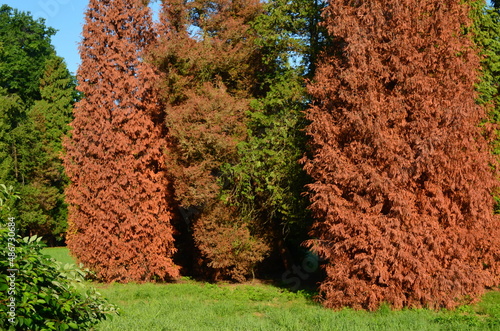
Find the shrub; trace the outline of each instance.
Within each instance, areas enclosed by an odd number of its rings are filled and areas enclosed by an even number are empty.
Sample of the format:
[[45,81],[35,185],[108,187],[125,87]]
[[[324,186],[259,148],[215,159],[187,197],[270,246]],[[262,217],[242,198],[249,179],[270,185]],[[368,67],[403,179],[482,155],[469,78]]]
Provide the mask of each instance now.
[[[2,250],[0,254],[0,268],[4,277],[0,277],[0,329],[7,330],[87,330],[108,316],[117,312],[115,306],[108,303],[94,288],[83,286],[83,282],[86,272],[67,264],[63,267],[61,263],[57,262],[41,252],[44,245],[41,241],[41,237],[23,238],[10,236],[8,228],[0,228],[0,239]],[[7,248],[11,238],[15,238],[15,256]],[[11,272],[11,260],[19,271]],[[16,278],[10,278],[11,274]]]
[[[41,241],[41,237],[21,238],[15,235],[15,219],[9,217],[6,226],[0,227],[0,283],[0,330],[86,330],[97,324],[101,320],[117,312],[115,306],[107,302],[94,288],[83,286],[83,282],[86,272],[67,264],[63,268],[61,263],[57,262],[41,252],[44,245]],[[0,214],[4,217],[8,212],[8,202],[16,198],[12,191],[1,184],[2,192],[0,198]]]

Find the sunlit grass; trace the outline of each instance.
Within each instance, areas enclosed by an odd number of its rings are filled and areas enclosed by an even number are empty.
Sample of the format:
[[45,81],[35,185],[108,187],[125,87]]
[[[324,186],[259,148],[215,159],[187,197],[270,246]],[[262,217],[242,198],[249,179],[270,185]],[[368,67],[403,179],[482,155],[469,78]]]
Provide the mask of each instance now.
[[[97,329],[102,330],[138,331],[181,330],[309,330],[313,331],[328,330],[425,330],[500,330],[500,292],[489,292],[478,305],[461,307],[455,311],[444,311],[436,312],[423,309],[413,310],[392,311],[389,307],[383,307],[378,311],[373,313],[348,309],[337,311],[328,310],[313,301],[308,293],[293,293],[277,287],[260,283],[237,285],[200,283],[186,278],[177,283],[167,284],[94,284],[103,295],[121,308],[121,315],[101,323]],[[69,257],[64,255],[64,249],[52,249],[45,252],[66,263]]]
[[75,259],[71,256],[70,257],[69,251],[67,247],[52,247],[50,248],[45,248],[43,249],[43,253],[49,255],[58,261],[62,262],[64,266],[64,264],[76,264],[76,263]]

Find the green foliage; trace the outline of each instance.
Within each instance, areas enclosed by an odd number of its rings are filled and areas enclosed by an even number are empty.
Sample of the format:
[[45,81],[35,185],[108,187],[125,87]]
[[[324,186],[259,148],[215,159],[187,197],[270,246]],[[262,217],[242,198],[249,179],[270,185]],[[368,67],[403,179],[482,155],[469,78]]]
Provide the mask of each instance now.
[[2,45],[0,52],[0,87],[7,89],[8,93],[18,94],[29,105],[39,98],[40,94],[39,87],[39,81],[43,73],[45,60],[56,52],[50,42],[50,38],[57,32],[52,28],[46,27],[43,19],[36,20],[28,13],[21,12],[6,5],[0,6],[0,41]]
[[82,330],[90,328],[108,316],[117,312],[116,307],[110,304],[93,288],[83,288],[84,279],[86,272],[67,264],[63,267],[61,262],[57,262],[41,252],[43,245],[40,237],[22,238],[16,235],[16,220],[10,216],[9,204],[20,197],[10,187],[0,183],[0,213],[2,221],[9,220],[0,227],[0,272],[2,276],[0,280],[0,328],[4,330]]
[[78,96],[75,89],[76,84],[69,72],[62,58],[54,56],[47,60],[44,73],[40,81],[40,87],[41,99],[36,101],[29,111],[27,120],[18,128],[24,140],[19,149],[21,164],[20,168],[26,184],[20,186],[19,190],[24,198],[20,202],[17,207],[17,212],[23,221],[22,230],[46,236],[58,242],[63,240],[67,225],[67,209],[64,199],[64,190],[68,182],[64,172],[61,158],[62,146],[62,139],[67,133],[69,129],[69,123],[72,119],[72,107]]
[[[15,275],[13,287],[8,277],[0,277],[0,300],[2,309],[0,313],[0,327],[5,330],[87,330],[99,322],[116,313],[116,306],[109,304],[95,289],[82,286],[86,272],[69,265],[63,265],[40,252],[44,246],[41,242],[41,237],[24,238],[16,237],[14,267],[20,271],[11,272],[6,269],[12,269],[9,263],[7,245],[12,242],[7,229],[3,228],[0,231],[0,240],[2,249],[0,262],[2,275]],[[10,315],[7,304],[11,303],[12,297],[15,301],[15,317]]]
[[[498,8],[486,6],[484,1],[474,1],[472,3],[474,8],[471,14],[474,24],[474,40],[483,56],[482,63],[481,80],[477,86],[479,94],[479,102],[482,104],[491,104],[492,107],[490,115],[492,123],[498,123],[500,120],[500,24],[500,12]],[[495,150],[495,155],[500,153],[498,147]]]
[[0,87],[0,177],[4,183],[15,183],[17,178],[21,177],[20,175],[19,154],[18,149],[21,139],[18,127],[20,122],[24,120],[26,116],[24,104],[18,95],[14,94],[9,94],[5,88]]
[[[305,150],[306,140],[303,130],[307,124],[303,112],[309,102],[305,87],[305,78],[314,74],[316,57],[325,44],[324,33],[318,25],[324,2],[313,0],[302,0],[288,1],[277,0],[267,2],[262,13],[251,24],[259,37],[254,41],[261,51],[263,68],[259,73],[260,92],[255,95],[248,116],[248,138],[239,144],[238,149],[240,161],[236,164],[224,166],[226,185],[224,198],[241,210],[241,214],[247,219],[253,231],[266,238],[275,248],[283,246],[285,242],[292,247],[296,247],[305,239],[310,224],[307,210],[307,201],[302,194],[305,186],[309,180],[299,163]],[[290,257],[283,255],[284,260]],[[284,261],[285,265],[291,261]]]
[[76,85],[62,58],[58,57],[50,43],[50,37],[55,33],[53,29],[46,27],[43,20],[34,20],[30,15],[3,5],[0,11],[0,181],[12,185],[25,197],[16,203],[13,213],[20,221],[18,228],[23,235],[34,234],[42,235],[53,244],[64,239],[67,209],[64,200],[64,189],[67,182],[60,158],[62,137],[68,132],[68,124],[71,120],[73,104],[78,97],[75,90]]
[[12,185],[7,186],[4,184],[0,184],[0,217],[5,218],[10,217],[10,213],[12,208],[12,206],[15,201],[15,200],[20,198],[17,192],[14,192],[14,189]]
[[57,158],[62,150],[62,144],[61,137],[67,133],[69,129],[69,123],[72,119],[73,104],[81,97],[75,88],[76,84],[75,79],[69,72],[63,59],[57,56],[51,56],[46,62],[44,72],[40,80],[40,89],[41,99],[36,101],[30,112],[29,116],[34,124],[34,129],[40,132],[40,137],[50,153],[50,157]]
[[328,37],[325,29],[319,23],[323,20],[321,16],[322,11],[326,6],[326,1],[320,0],[273,0],[266,2],[265,12],[254,20],[253,25],[260,37],[256,42],[263,50],[264,62],[272,69],[264,73],[265,77],[263,83],[270,84],[278,77],[276,69],[286,70],[291,69],[309,78],[313,78],[316,67],[317,56],[328,42]]
[[3,132],[5,139],[3,143],[5,158],[0,166],[2,170],[2,180],[15,186],[24,198],[16,204],[14,215],[23,221],[18,226],[22,234],[35,233],[43,236],[52,241],[62,241],[66,227],[66,218],[67,210],[64,200],[64,189],[67,183],[60,155],[62,148],[61,144],[62,138],[68,131],[68,124],[71,120],[72,106],[77,96],[73,79],[61,58],[54,56],[46,62],[46,69],[40,83],[41,100],[36,100],[33,106],[23,112],[19,111],[20,106],[15,102],[20,100],[14,95],[4,96],[4,108],[7,113],[13,113],[12,120]]
[[[472,8],[471,17],[473,21],[474,41],[478,48],[482,56],[481,64],[482,68],[479,82],[476,87],[478,92],[478,103],[489,106],[489,118],[486,120],[497,125],[500,123],[500,10],[497,2],[492,1],[494,6],[488,6],[485,1],[471,1]],[[500,133],[497,128],[495,139],[492,142],[492,151],[496,156],[500,155]],[[495,198],[496,202],[495,207],[495,213],[500,214],[500,195],[496,193]]]
[[282,76],[273,83],[268,94],[264,97],[253,102],[254,110],[249,113],[250,119],[248,129],[249,136],[247,140],[239,144],[238,149],[240,160],[235,166],[226,165],[223,169],[227,175],[222,177],[232,180],[231,185],[227,185],[226,197],[229,202],[240,208],[242,215],[249,220],[252,228],[264,236],[269,236],[272,241],[283,239],[280,233],[288,234],[292,231],[292,236],[299,237],[307,232],[307,225],[306,200],[301,195],[304,186],[307,182],[307,177],[303,172],[298,160],[302,157],[306,139],[300,129],[304,127],[305,123],[301,110],[304,100],[304,91],[300,83],[300,77],[289,71],[288,75]]
[[478,90],[480,93],[480,102],[483,103],[493,102],[495,105],[495,109],[492,115],[492,119],[496,122],[498,122],[500,116],[498,113],[499,92],[498,91],[500,75],[500,40],[498,39],[500,35],[500,16],[497,9],[489,8],[485,8],[478,19],[479,27],[478,33],[476,35],[476,41],[480,46],[484,56],[482,63],[483,67],[482,74],[482,80],[478,86]]

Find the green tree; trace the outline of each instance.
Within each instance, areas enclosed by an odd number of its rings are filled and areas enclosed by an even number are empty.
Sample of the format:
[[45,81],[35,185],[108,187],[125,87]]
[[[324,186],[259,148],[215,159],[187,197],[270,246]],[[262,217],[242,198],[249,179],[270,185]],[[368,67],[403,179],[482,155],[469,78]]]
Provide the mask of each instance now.
[[0,9],[0,111],[2,115],[0,127],[0,180],[13,186],[26,197],[17,203],[14,212],[20,220],[19,229],[23,235],[36,234],[43,236],[52,244],[62,242],[66,224],[66,210],[63,193],[65,185],[64,174],[60,159],[62,137],[67,131],[66,125],[71,119],[71,110],[76,98],[74,79],[67,69],[62,59],[56,56],[55,51],[50,42],[50,37],[56,32],[51,28],[47,28],[42,20],[34,20],[30,15],[3,5]]
[[67,209],[64,199],[64,191],[67,185],[67,181],[61,159],[62,151],[62,138],[67,134],[72,116],[73,105],[78,96],[75,89],[76,85],[62,58],[54,56],[46,61],[46,67],[40,82],[40,91],[41,99],[36,101],[29,111],[27,120],[19,129],[21,136],[26,137],[20,147],[21,171],[27,179],[25,185],[21,185],[19,189],[24,198],[17,203],[17,212],[22,218],[22,231],[42,235],[52,244],[63,242],[67,225]]
[[19,167],[19,160],[20,158],[18,148],[19,143],[16,130],[20,124],[20,120],[24,117],[26,111],[24,103],[17,94],[11,94],[4,88],[0,87],[0,176],[5,183],[10,184],[18,183],[18,179],[22,180]]
[[[299,162],[304,153],[306,140],[304,130],[306,123],[304,112],[309,101],[305,85],[305,79],[314,75],[317,54],[325,47],[327,39],[324,29],[319,26],[321,12],[325,5],[324,1],[310,0],[298,0],[292,1],[276,0],[267,2],[262,13],[252,23],[258,37],[255,42],[262,54],[262,69],[256,72],[260,84],[248,114],[248,138],[238,145],[239,163],[224,168],[231,182],[226,191],[229,201],[240,209],[241,213],[252,225],[253,230],[270,243],[274,252],[280,252],[284,267],[288,269],[294,261],[288,252],[290,247],[296,251],[301,242],[306,239],[310,222],[310,218],[306,210],[307,200],[303,195],[304,187],[309,181]],[[293,254],[296,260],[303,257],[299,254]]]
[[[489,116],[488,121],[497,125],[500,123],[500,8],[500,4],[497,0],[492,2],[493,6],[489,6],[485,1],[471,1],[472,10],[471,15],[474,24],[472,28],[474,33],[473,38],[482,56],[481,61],[481,79],[477,85],[477,89],[479,93],[478,102],[488,108],[489,112]],[[500,132],[497,127],[495,138],[492,142],[493,148],[492,152],[496,155],[500,155]],[[496,204],[495,207],[495,213],[500,213],[500,197],[497,191],[495,195]]]
[[57,32],[52,28],[46,27],[43,19],[34,20],[29,13],[21,12],[6,5],[0,6],[0,40],[2,47],[0,54],[0,86],[6,89],[8,93],[18,94],[27,105],[31,106],[34,101],[39,99],[40,95],[39,86],[39,82],[44,70],[45,60],[55,54],[54,48],[51,44],[51,37]]

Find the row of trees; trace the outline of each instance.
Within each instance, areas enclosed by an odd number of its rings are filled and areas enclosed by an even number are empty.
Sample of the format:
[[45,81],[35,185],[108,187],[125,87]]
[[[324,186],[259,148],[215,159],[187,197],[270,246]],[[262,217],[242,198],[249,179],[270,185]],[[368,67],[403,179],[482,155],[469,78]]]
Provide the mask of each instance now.
[[[69,208],[67,243],[74,255],[106,281],[146,281],[176,279],[180,273],[241,281],[252,275],[284,271],[303,259],[303,242],[324,259],[325,277],[319,288],[326,306],[376,309],[382,301],[397,307],[410,306],[453,307],[464,297],[477,298],[487,286],[499,285],[499,220],[493,213],[495,188],[497,183],[496,135],[498,84],[498,12],[481,1],[434,0],[412,1],[275,0],[266,2],[229,0],[162,0],[159,22],[154,24],[147,0],[90,0],[81,45],[82,64],[78,73],[78,89],[83,98],[75,104],[72,130],[64,144],[64,165],[71,184],[65,193]],[[38,21],[47,54],[25,65],[37,63],[38,77],[12,72],[2,83],[1,109],[9,116],[2,117],[2,174],[25,192],[25,207],[17,206],[24,223],[35,215],[64,216],[61,191],[65,184],[58,155],[73,101],[78,100],[71,78],[49,44],[51,31]],[[5,20],[24,15],[2,6]],[[24,44],[15,51],[1,52],[5,59],[29,48]],[[18,55],[20,66],[8,65],[1,71],[16,70],[27,60]],[[8,28],[1,35],[10,36]]]
[[177,277],[179,270],[173,259],[188,273],[215,279],[230,279],[241,281],[257,271],[267,257],[270,265],[280,261],[287,267],[294,261],[288,247],[298,247],[307,236],[308,221],[305,198],[301,194],[307,179],[298,162],[305,145],[303,110],[308,102],[303,77],[312,76],[315,58],[325,38],[317,24],[323,3],[318,1],[272,1],[265,5],[259,1],[166,1],[162,3],[159,24],[153,24],[149,7],[140,1],[90,1],[81,45],[82,63],[78,73],[80,90],[86,97],[75,106],[72,139],[67,141],[65,164],[72,183],[67,192],[70,209],[69,247],[80,260],[98,271],[99,278],[110,281],[165,279]]
[[[90,2],[84,33],[79,88],[86,96],[76,107],[72,140],[67,142],[66,164],[72,183],[67,195],[71,205],[68,245],[80,260],[97,270],[101,279],[126,281],[178,277],[174,253],[178,249],[177,262],[194,274],[242,281],[268,256],[281,256],[285,268],[292,263],[288,247],[300,244],[310,225],[302,192],[308,186],[314,220],[309,247],[325,259],[326,278],[319,287],[328,307],[352,306],[373,309],[384,301],[396,306],[453,306],[464,296],[478,297],[486,286],[498,285],[499,221],[493,214],[493,192],[497,183],[496,162],[489,150],[494,132],[486,125],[479,126],[487,117],[486,108],[476,102],[480,61],[477,45],[486,45],[488,28],[482,3],[451,1],[378,1],[360,2],[330,1],[323,12],[324,24],[319,25],[322,1],[293,1],[162,1],[159,25],[153,26],[149,9],[144,3],[123,0]],[[482,103],[487,104],[497,96],[491,56],[483,62]],[[306,148],[303,128],[310,137],[308,154],[302,158],[306,175],[298,162]],[[308,76],[310,80],[307,96],[303,80]]]

